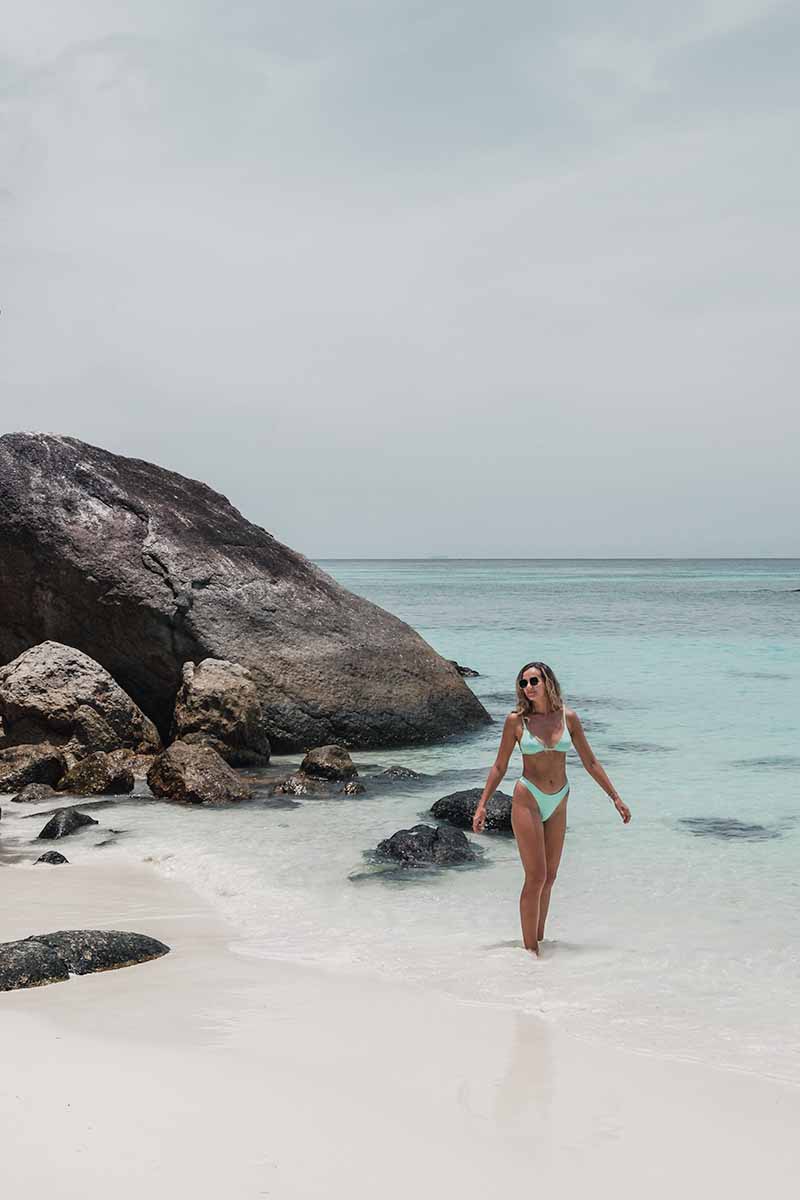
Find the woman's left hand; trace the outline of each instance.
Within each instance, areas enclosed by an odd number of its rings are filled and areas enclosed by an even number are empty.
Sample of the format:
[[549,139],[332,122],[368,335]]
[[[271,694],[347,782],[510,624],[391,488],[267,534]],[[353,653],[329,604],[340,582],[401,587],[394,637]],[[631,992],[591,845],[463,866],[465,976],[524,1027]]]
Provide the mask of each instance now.
[[629,809],[619,797],[618,797],[613,800],[614,805],[622,820],[626,825],[631,819],[631,813]]

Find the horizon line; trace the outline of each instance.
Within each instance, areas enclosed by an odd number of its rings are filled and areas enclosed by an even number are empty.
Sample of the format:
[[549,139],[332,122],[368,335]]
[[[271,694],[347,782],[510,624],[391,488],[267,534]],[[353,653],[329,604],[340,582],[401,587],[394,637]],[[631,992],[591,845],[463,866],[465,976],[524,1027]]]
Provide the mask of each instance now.
[[626,562],[690,562],[713,561],[751,562],[764,561],[800,562],[800,555],[684,555],[624,556],[620,555],[600,556],[575,555],[571,556],[554,556],[472,555],[468,556],[454,555],[418,555],[398,556],[376,555],[326,555],[318,556],[306,554],[305,556],[315,561],[430,561],[449,562],[482,561],[549,562],[580,561],[595,562],[621,561]]

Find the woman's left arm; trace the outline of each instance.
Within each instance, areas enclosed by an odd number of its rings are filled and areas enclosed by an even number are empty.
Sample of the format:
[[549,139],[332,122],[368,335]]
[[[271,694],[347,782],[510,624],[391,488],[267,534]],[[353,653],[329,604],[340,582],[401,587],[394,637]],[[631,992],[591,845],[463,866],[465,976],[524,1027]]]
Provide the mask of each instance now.
[[574,746],[585,769],[610,797],[623,822],[627,824],[631,818],[631,812],[621,799],[603,768],[596,758],[589,744],[577,714],[573,711],[566,714],[566,722]]

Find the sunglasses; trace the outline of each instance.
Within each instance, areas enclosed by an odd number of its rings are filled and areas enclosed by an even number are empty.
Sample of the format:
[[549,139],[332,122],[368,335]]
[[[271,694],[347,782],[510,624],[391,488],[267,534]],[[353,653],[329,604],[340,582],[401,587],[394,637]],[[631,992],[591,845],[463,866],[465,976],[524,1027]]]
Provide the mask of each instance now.
[[530,687],[536,686],[541,682],[539,676],[535,675],[530,677],[521,679],[520,682],[520,687],[524,689]]

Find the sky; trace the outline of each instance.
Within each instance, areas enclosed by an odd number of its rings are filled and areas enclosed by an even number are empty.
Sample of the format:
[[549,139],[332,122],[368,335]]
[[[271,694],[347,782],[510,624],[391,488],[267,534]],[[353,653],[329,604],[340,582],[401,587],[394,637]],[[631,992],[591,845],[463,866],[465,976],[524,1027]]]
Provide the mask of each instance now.
[[69,435],[202,479],[228,497],[244,515],[309,557],[800,556],[797,514],[799,442],[797,300],[800,11],[796,5],[742,0],[684,3],[498,0],[494,3],[378,0],[177,0],[0,2],[0,433],[23,428]]

